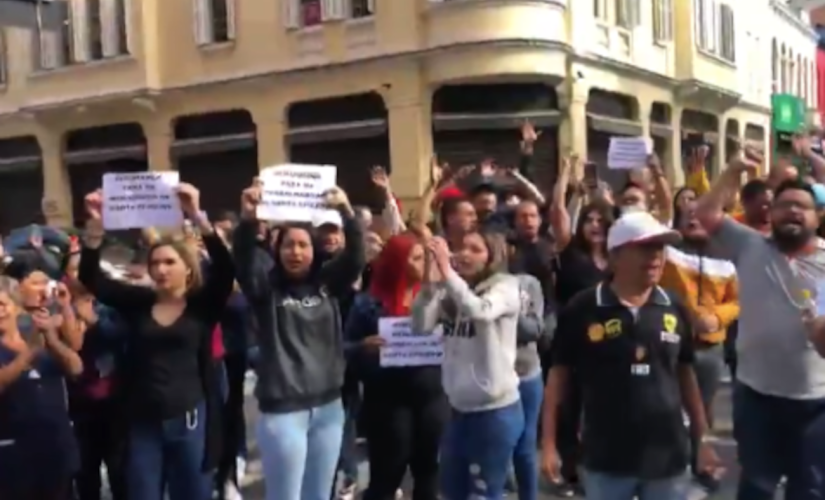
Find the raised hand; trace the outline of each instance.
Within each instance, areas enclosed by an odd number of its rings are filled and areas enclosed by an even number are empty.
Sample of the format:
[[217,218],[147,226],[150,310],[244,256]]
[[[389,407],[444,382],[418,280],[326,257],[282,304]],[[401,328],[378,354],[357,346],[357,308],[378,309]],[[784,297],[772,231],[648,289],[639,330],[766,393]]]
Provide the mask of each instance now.
[[180,183],[177,188],[177,194],[179,198],[182,211],[190,218],[193,219],[200,217],[200,191],[192,185],[187,183]]

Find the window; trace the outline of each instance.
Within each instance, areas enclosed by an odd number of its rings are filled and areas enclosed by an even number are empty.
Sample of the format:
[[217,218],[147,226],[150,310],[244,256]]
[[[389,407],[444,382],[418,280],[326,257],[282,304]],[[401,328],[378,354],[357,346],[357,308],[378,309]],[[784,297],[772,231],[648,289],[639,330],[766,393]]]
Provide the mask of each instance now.
[[607,0],[594,0],[593,4],[594,14],[595,19],[607,22],[609,20],[609,16],[607,10]]
[[5,31],[0,27],[0,85],[6,84],[7,74],[7,70],[6,66],[7,54],[6,40]]
[[734,14],[733,10],[730,5],[722,4],[720,7],[720,37],[721,39],[720,56],[731,63],[736,61],[736,40]]
[[781,63],[776,39],[774,38],[772,41],[771,54],[771,71],[772,93],[778,93],[780,86],[780,69]]
[[640,24],[640,0],[615,0],[615,24],[620,27],[628,29],[632,29]]
[[351,0],[351,18],[360,18],[369,17],[373,15],[375,11],[375,0]]
[[195,37],[197,45],[205,45],[228,42],[235,39],[235,21],[234,0],[194,0]]
[[87,23],[89,46],[89,58],[92,60],[98,60],[104,58],[103,45],[102,20],[101,15],[101,0],[86,0],[87,4],[86,7],[88,18]]
[[659,42],[669,42],[673,40],[673,0],[654,0],[653,7],[653,19],[654,41]]
[[321,0],[300,0],[301,26],[312,26],[320,24],[323,21]]
[[694,29],[697,47],[704,52],[718,57],[732,63],[736,61],[736,39],[734,13],[732,7],[726,3],[722,3],[715,0],[694,0]]
[[73,60],[73,34],[71,28],[72,13],[67,10],[67,16],[64,20],[63,24],[59,30],[45,30],[38,27],[35,40],[37,58],[35,62],[37,68],[41,70],[51,70],[65,65]]

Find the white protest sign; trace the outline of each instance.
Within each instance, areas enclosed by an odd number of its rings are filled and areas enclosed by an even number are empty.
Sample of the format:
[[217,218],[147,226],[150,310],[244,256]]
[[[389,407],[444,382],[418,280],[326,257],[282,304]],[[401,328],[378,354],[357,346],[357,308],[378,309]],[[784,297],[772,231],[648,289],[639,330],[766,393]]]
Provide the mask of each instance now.
[[260,220],[280,221],[312,222],[319,212],[327,209],[324,202],[324,193],[330,189],[336,186],[337,168],[329,165],[309,165],[285,164],[270,167],[262,171],[260,177],[263,184],[261,202],[257,209],[257,215]]
[[643,137],[611,137],[608,150],[607,164],[609,169],[622,169],[622,170],[643,168],[648,164],[648,157],[652,151],[652,139]]
[[178,227],[184,222],[176,189],[179,183],[179,173],[174,171],[164,172],[108,173],[103,175],[102,199],[102,220],[105,229],[114,230],[137,229],[153,227]]
[[411,329],[411,319],[407,317],[386,317],[379,319],[379,335],[385,339],[385,345],[380,348],[380,366],[385,367],[401,367],[438,365],[442,363],[444,355],[442,329],[439,325],[432,334],[421,334],[413,333]]

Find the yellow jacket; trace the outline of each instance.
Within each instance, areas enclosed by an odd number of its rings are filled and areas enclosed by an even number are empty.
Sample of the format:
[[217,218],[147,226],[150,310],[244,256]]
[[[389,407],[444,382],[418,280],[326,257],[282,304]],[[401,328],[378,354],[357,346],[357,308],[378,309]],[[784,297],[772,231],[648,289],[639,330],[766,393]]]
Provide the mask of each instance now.
[[660,285],[677,295],[687,308],[697,317],[715,315],[721,328],[717,331],[699,334],[698,339],[711,344],[721,343],[725,340],[727,327],[738,318],[739,311],[738,294],[738,282],[734,264],[729,261],[687,253],[675,247],[667,247],[665,254],[666,258],[662,279]]

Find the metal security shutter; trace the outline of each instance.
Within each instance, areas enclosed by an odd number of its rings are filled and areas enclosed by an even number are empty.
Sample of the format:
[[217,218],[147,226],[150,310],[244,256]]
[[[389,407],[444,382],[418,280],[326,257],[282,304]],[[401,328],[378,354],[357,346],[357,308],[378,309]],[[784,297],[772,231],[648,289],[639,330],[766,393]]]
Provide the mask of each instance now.
[[[449,163],[454,169],[469,164],[476,165],[485,158],[493,158],[498,165],[517,168],[520,157],[519,136],[516,130],[465,130],[463,131],[438,131],[434,133],[434,149],[440,161]],[[533,162],[533,173],[538,186],[546,192],[551,187],[557,174],[558,164],[558,129],[544,129],[535,148]]]
[[177,162],[182,182],[190,183],[200,190],[202,208],[213,218],[217,212],[224,210],[231,210],[237,212],[239,208],[241,192],[251,185],[253,178],[259,174],[258,167],[257,152],[255,148],[237,150],[182,157]]
[[6,234],[12,229],[33,223],[44,224],[41,205],[43,197],[43,184],[42,169],[0,173],[0,233]]
[[346,191],[352,203],[358,205],[365,205],[375,210],[380,210],[383,206],[383,200],[380,191],[371,184],[370,169],[378,165],[391,169],[388,137],[384,135],[378,137],[293,145],[290,152],[290,161],[294,163],[311,164],[325,164],[337,166],[339,186]]

